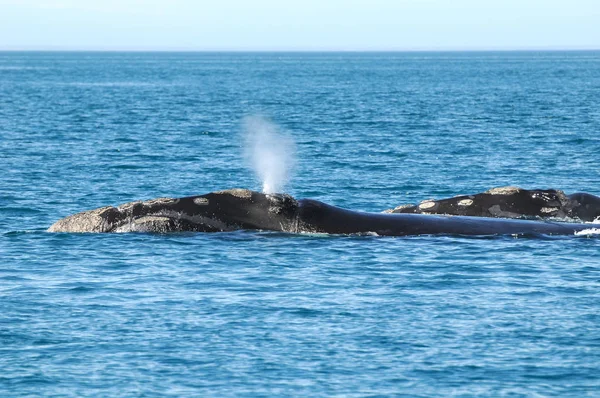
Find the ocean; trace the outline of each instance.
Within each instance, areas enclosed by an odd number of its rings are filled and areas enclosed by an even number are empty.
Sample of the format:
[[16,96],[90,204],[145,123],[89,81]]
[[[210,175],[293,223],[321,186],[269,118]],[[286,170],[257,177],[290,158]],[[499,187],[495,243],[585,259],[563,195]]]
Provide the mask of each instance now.
[[0,52],[0,396],[39,396],[203,396],[225,397],[318,396],[362,397],[515,396],[600,396],[600,240],[597,235],[564,237],[488,237],[434,236],[403,237],[300,235],[255,231],[161,234],[53,234],[44,231],[58,219],[75,212],[137,200],[195,195],[236,187],[260,190],[263,186],[245,155],[244,119],[256,116],[295,142],[294,167],[281,189],[298,198],[311,198],[354,210],[378,212],[400,205],[512,185],[533,189],[551,188],[600,194],[600,51],[556,52],[273,53]]

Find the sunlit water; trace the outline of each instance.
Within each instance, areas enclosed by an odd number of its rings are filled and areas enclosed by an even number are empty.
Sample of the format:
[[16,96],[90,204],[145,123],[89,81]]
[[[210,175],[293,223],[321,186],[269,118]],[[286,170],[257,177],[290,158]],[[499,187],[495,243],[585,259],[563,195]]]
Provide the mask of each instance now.
[[357,210],[378,211],[421,200],[477,192],[502,184],[600,193],[600,53],[594,52],[506,53],[305,54],[0,53],[0,396],[396,396],[500,396],[596,396],[600,390],[600,241],[599,237],[510,238],[326,236],[255,232],[203,234],[51,234],[43,231],[58,218],[79,211],[141,199],[193,195],[236,186],[261,190],[263,183],[249,168],[244,156],[243,117],[263,114],[296,141],[295,173],[286,186],[289,193]]

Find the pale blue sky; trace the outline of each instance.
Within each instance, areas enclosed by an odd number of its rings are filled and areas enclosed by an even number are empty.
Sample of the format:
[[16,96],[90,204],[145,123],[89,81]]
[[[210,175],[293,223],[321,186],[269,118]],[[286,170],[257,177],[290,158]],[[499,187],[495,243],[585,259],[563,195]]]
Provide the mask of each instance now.
[[600,0],[505,0],[501,1],[467,0],[239,0],[0,0],[0,49],[183,50],[426,50],[541,49],[600,49]]

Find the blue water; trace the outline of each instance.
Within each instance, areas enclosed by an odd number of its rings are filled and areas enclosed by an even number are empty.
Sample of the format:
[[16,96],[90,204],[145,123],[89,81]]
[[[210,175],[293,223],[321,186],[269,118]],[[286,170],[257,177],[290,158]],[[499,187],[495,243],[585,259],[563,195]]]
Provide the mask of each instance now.
[[426,199],[479,192],[495,186],[512,185],[600,193],[600,52],[236,54],[216,53],[4,53],[0,55],[0,396],[483,396],[599,396],[600,390],[600,241],[598,237],[512,238],[320,236],[259,232],[200,234],[51,234],[43,231],[56,220],[74,212],[141,199],[194,195],[235,187],[258,189],[262,186],[244,160],[240,126],[245,115],[264,115],[296,140],[298,163],[286,191],[300,198],[312,198],[356,210],[378,211]]

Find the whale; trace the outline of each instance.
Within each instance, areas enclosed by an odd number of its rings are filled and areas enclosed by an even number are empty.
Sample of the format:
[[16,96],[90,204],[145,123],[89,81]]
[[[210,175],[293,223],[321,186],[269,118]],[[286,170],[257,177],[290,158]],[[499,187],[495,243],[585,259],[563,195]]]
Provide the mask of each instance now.
[[471,195],[461,195],[450,198],[425,200],[417,205],[402,205],[384,212],[389,213],[438,214],[465,216],[501,218],[569,220],[575,221],[592,222],[600,217],[600,197],[590,194],[581,192],[568,195],[562,190],[550,189],[535,189],[529,190],[517,187],[497,187],[484,192]]
[[293,233],[343,234],[364,234],[384,236],[449,235],[485,236],[490,235],[572,235],[590,230],[591,224],[509,219],[483,217],[362,212],[345,209],[312,199],[297,199],[287,194],[266,194],[245,189],[231,189],[202,195],[177,198],[162,198],[126,203],[116,207],[110,206],[81,212],[62,218],[48,228],[48,232],[84,233],[148,232],[153,233],[188,232],[223,232],[241,230],[257,230]]

